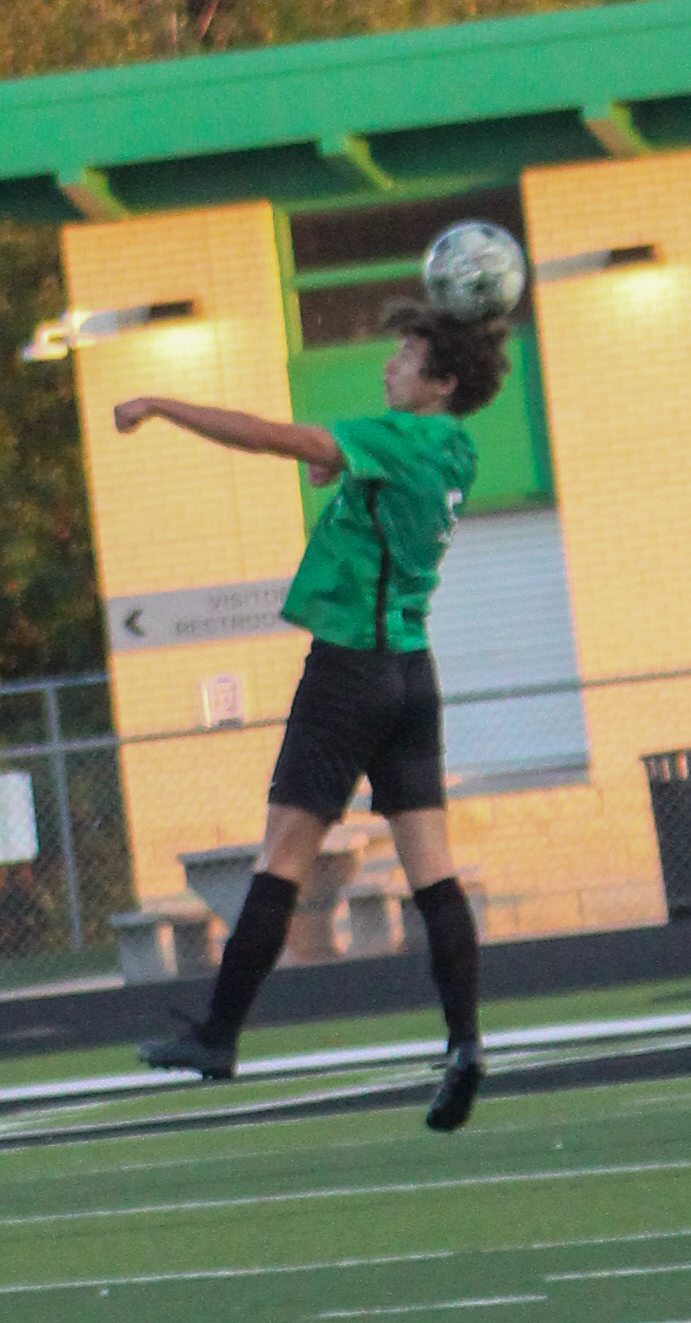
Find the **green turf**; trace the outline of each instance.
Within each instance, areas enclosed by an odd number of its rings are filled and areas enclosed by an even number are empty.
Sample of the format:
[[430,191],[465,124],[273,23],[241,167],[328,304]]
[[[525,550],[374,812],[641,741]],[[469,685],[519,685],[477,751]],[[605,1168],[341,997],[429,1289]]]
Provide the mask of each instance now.
[[436,1077],[426,1064],[407,1069],[385,1068],[346,1071],[330,1074],[327,1079],[306,1076],[293,1080],[275,1079],[258,1082],[206,1083],[140,1096],[81,1102],[70,1102],[56,1106],[27,1109],[11,1115],[0,1116],[0,1136],[4,1140],[19,1132],[53,1130],[72,1130],[107,1124],[145,1122],[217,1112],[221,1109],[233,1110],[259,1103],[272,1103],[288,1097],[297,1100],[313,1097],[315,1092],[328,1093],[411,1080],[433,1088]]
[[[603,990],[489,1002],[482,1004],[482,1027],[485,1032],[564,1022],[663,1014],[691,1009],[691,978],[672,981],[654,981]],[[443,1024],[438,1011],[431,1009],[419,1011],[361,1018],[348,1018],[250,1030],[243,1036],[241,1054],[244,1059],[309,1051],[443,1037]],[[139,1070],[131,1045],[114,1047],[2,1059],[0,1063],[0,1087]],[[171,1026],[163,1024],[161,1028],[164,1034]]]
[[[659,1081],[508,1099],[481,1099],[469,1129],[449,1138],[428,1133],[416,1108],[0,1153],[0,1290],[9,1285],[48,1284],[47,1293],[0,1294],[3,1323],[136,1323],[160,1317],[170,1323],[250,1320],[254,1323],[299,1323],[331,1317],[407,1319],[428,1323],[444,1318],[519,1323],[646,1323],[688,1319],[691,1254],[691,1080]],[[564,1280],[580,1273],[627,1271],[634,1265],[642,1276]],[[147,1283],[127,1280],[144,1274],[166,1279]],[[56,1283],[90,1282],[90,1286],[57,1288]],[[471,1300],[495,1300],[495,1305],[468,1305]]]

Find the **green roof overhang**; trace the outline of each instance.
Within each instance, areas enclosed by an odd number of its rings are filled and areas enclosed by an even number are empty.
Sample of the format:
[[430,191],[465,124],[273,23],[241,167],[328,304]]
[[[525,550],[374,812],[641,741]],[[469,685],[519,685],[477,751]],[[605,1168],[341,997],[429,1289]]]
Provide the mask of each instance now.
[[631,3],[369,37],[354,38],[27,79],[0,84],[0,215],[56,221],[87,215],[97,218],[176,207],[264,197],[289,207],[372,200],[385,195],[451,191],[511,182],[530,164],[668,149],[691,144],[691,6],[687,0],[641,0]]

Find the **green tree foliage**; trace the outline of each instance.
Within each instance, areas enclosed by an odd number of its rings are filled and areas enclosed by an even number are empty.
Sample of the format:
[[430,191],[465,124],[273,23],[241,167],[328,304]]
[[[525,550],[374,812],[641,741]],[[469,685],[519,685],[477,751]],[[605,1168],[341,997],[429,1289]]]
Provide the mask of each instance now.
[[119,65],[161,58],[176,51],[176,12],[173,0],[0,0],[0,78],[6,79],[62,70]]
[[102,67],[191,54],[200,49],[201,28],[205,26],[204,45],[218,50],[303,41],[456,23],[470,20],[582,7],[615,0],[0,0],[0,79],[68,69]]
[[23,364],[17,358],[17,348],[30,339],[38,323],[57,317],[65,308],[57,231],[52,227],[27,227],[4,221],[0,226],[0,674],[4,679],[96,669],[103,666],[103,649],[71,366],[69,361]]
[[219,0],[205,40],[218,50],[259,45],[271,45],[355,35],[390,32],[464,22],[470,20],[505,17],[522,13],[540,13],[569,8],[583,8],[596,3],[608,3],[614,0]]

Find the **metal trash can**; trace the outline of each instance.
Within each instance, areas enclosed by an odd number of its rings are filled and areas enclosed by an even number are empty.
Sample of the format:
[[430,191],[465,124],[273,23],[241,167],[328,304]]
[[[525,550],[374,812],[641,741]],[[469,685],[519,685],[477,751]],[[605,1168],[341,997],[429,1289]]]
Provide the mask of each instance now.
[[641,759],[646,769],[657,836],[669,921],[691,919],[691,749],[681,749],[646,755]]

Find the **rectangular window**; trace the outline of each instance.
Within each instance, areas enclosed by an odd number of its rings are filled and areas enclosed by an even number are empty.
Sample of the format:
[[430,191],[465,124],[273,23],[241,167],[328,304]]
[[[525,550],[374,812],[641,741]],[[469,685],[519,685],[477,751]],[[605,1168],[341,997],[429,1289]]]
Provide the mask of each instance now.
[[519,191],[515,186],[424,200],[377,204],[367,207],[349,207],[320,212],[293,213],[291,221],[295,267],[298,272],[361,263],[421,255],[434,237],[442,230],[458,221],[469,219],[484,219],[504,226],[523,245],[524,233]]
[[[424,201],[392,203],[362,208],[348,208],[325,212],[294,214],[290,221],[304,347],[344,344],[378,337],[381,306],[391,298],[423,296],[422,276],[410,272],[410,266],[419,264],[428,245],[445,227],[466,219],[484,219],[504,226],[523,246],[524,234],[518,189],[513,187]],[[511,319],[518,324],[525,324],[533,316],[529,286]],[[376,267],[399,263],[403,269],[400,276],[390,272],[382,279]]]
[[383,307],[389,300],[408,297],[418,299],[423,298],[423,287],[421,278],[410,278],[397,281],[377,282],[300,292],[300,305],[303,339],[306,346],[315,347],[374,339],[381,335],[380,320]]

